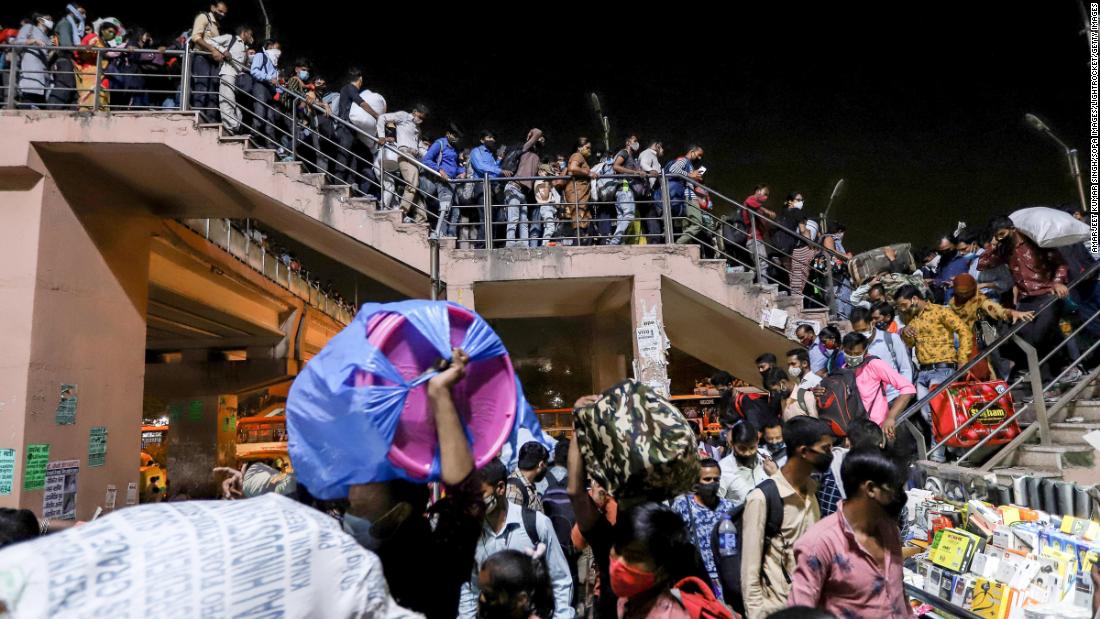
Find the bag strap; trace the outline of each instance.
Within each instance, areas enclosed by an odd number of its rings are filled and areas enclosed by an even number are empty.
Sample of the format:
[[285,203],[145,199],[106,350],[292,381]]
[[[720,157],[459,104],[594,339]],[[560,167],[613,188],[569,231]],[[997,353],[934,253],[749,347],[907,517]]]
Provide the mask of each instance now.
[[508,485],[516,487],[521,491],[523,498],[524,503],[522,507],[526,510],[530,500],[529,492],[527,488],[522,482],[517,479],[510,477],[507,481]]
[[[772,538],[778,536],[782,539],[785,550],[789,550],[786,539],[782,537],[783,505],[776,482],[770,478],[763,481],[757,486],[764,495],[766,504],[765,539],[765,544],[769,543]],[[784,564],[780,563],[780,567],[788,586],[792,581]],[[763,570],[763,561],[761,561],[761,577],[767,582],[767,577]]]
[[439,155],[437,161],[437,167],[441,166],[442,160],[443,160],[444,148],[447,139],[448,138],[444,137],[440,139],[440,150]]
[[534,547],[537,547],[541,541],[538,534],[536,524],[536,516],[534,511],[523,507],[521,510],[521,517],[525,531]]
[[797,403],[804,414],[809,415],[809,411],[804,399],[805,394],[809,392],[807,389],[799,388],[796,395]]

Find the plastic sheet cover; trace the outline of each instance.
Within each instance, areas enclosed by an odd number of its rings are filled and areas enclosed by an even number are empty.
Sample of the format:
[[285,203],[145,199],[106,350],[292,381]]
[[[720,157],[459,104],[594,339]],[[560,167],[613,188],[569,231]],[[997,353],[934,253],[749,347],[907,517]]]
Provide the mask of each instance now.
[[[430,370],[407,382],[380,350],[367,341],[367,327],[375,314],[396,312],[405,317],[432,345],[443,359],[451,360],[448,302],[413,300],[385,304],[365,304],[350,324],[338,334],[308,363],[291,388],[286,406],[290,456],[299,481],[317,498],[328,500],[346,497],[350,485],[401,479],[418,482],[439,481],[439,456],[437,452],[428,479],[414,478],[387,458],[409,391],[423,385],[439,372]],[[474,313],[474,319],[467,331],[461,346],[472,362],[508,354],[499,337],[480,316]],[[516,420],[506,450],[515,455],[518,441],[528,436],[547,442],[536,415],[524,396],[521,388],[517,388]],[[354,377],[360,369],[383,379],[389,384],[354,387]]]

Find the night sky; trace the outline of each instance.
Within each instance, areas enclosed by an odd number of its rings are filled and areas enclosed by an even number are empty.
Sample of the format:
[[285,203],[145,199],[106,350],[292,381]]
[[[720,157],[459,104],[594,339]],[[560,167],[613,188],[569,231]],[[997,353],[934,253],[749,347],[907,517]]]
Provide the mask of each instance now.
[[[368,87],[385,95],[392,111],[423,101],[434,111],[427,127],[433,135],[450,119],[465,128],[469,142],[481,127],[494,128],[504,143],[519,140],[532,125],[547,131],[551,152],[568,152],[577,135],[599,136],[586,92],[599,92],[611,121],[613,147],[628,131],[663,138],[668,156],[697,141],[706,148],[707,182],[725,195],[742,200],[757,182],[770,183],[774,208],[790,190],[804,191],[811,215],[823,209],[834,182],[843,176],[848,184],[832,215],[848,225],[847,244],[860,250],[900,239],[926,245],[961,218],[976,224],[1023,204],[1055,204],[1077,200],[1064,157],[1055,144],[1023,123],[1026,111],[1040,115],[1067,143],[1080,149],[1087,182],[1088,50],[1079,6],[1072,0],[1048,0],[1026,9],[1013,5],[942,3],[881,3],[871,8],[814,6],[805,10],[788,3],[749,12],[696,3],[642,13],[636,3],[618,3],[630,12],[612,13],[613,3],[544,3],[360,3],[267,1],[276,35],[285,42],[284,65],[299,55],[313,59],[316,70],[335,82],[350,63],[364,67]],[[112,15],[167,38],[183,30],[204,3],[87,1],[90,16]],[[0,7],[0,23],[8,24],[34,9],[61,12],[59,0],[38,7],[18,0]],[[230,1],[228,23],[261,23],[256,0]],[[493,17],[504,11],[521,18]]]

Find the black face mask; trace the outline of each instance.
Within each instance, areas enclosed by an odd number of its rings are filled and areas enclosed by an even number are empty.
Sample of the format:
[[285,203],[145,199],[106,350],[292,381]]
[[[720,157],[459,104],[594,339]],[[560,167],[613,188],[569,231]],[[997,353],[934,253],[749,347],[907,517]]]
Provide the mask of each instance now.
[[882,331],[887,331],[890,325],[890,321],[883,321],[881,322],[875,323],[875,328]]
[[741,467],[748,468],[754,468],[756,464],[758,459],[758,455],[744,456],[738,455],[735,453],[734,455],[736,463]]
[[695,493],[705,502],[710,503],[716,500],[719,488],[719,483],[717,482],[705,483],[707,484],[699,483],[695,484]]
[[819,472],[823,473],[829,470],[833,461],[833,455],[831,451],[826,454],[817,454],[817,458],[813,462],[815,469]]
[[907,492],[899,490],[888,504],[879,504],[885,512],[894,520],[898,519],[905,508],[908,498]]
[[782,440],[774,443],[765,443],[765,446],[768,450],[772,460],[777,461],[785,457],[786,455],[786,445]]

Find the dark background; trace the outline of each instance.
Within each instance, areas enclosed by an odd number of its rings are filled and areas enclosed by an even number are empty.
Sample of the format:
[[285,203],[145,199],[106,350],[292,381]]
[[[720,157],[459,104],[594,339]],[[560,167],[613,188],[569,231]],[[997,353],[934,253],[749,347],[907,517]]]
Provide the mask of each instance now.
[[[284,42],[283,68],[300,55],[313,59],[314,71],[336,82],[351,63],[364,67],[367,87],[385,94],[392,111],[423,101],[434,111],[427,130],[434,136],[448,119],[465,128],[469,143],[481,127],[494,128],[501,142],[519,141],[531,125],[547,131],[551,152],[567,153],[577,135],[600,136],[586,93],[599,92],[612,123],[612,147],[630,131],[665,140],[667,158],[696,140],[706,148],[707,183],[731,198],[743,199],[758,181],[771,184],[773,208],[792,190],[804,191],[809,214],[821,211],[838,177],[848,183],[831,216],[848,225],[847,245],[858,250],[901,239],[927,245],[961,219],[979,225],[1022,204],[1055,204],[1078,201],[1065,159],[1055,144],[1023,123],[1025,112],[1038,114],[1066,141],[1079,149],[1088,181],[1088,48],[1077,0],[1051,0],[1026,8],[988,3],[922,3],[833,8],[785,3],[775,8],[746,10],[696,4],[643,6],[569,3],[482,4],[298,2],[267,0],[276,36]],[[206,3],[88,0],[89,17],[116,16],[126,25],[140,24],[165,41],[181,33]],[[11,24],[35,9],[61,15],[64,3],[55,0],[39,5],[19,1],[2,3],[0,23]],[[263,32],[257,0],[230,0],[227,26],[248,22]]]

